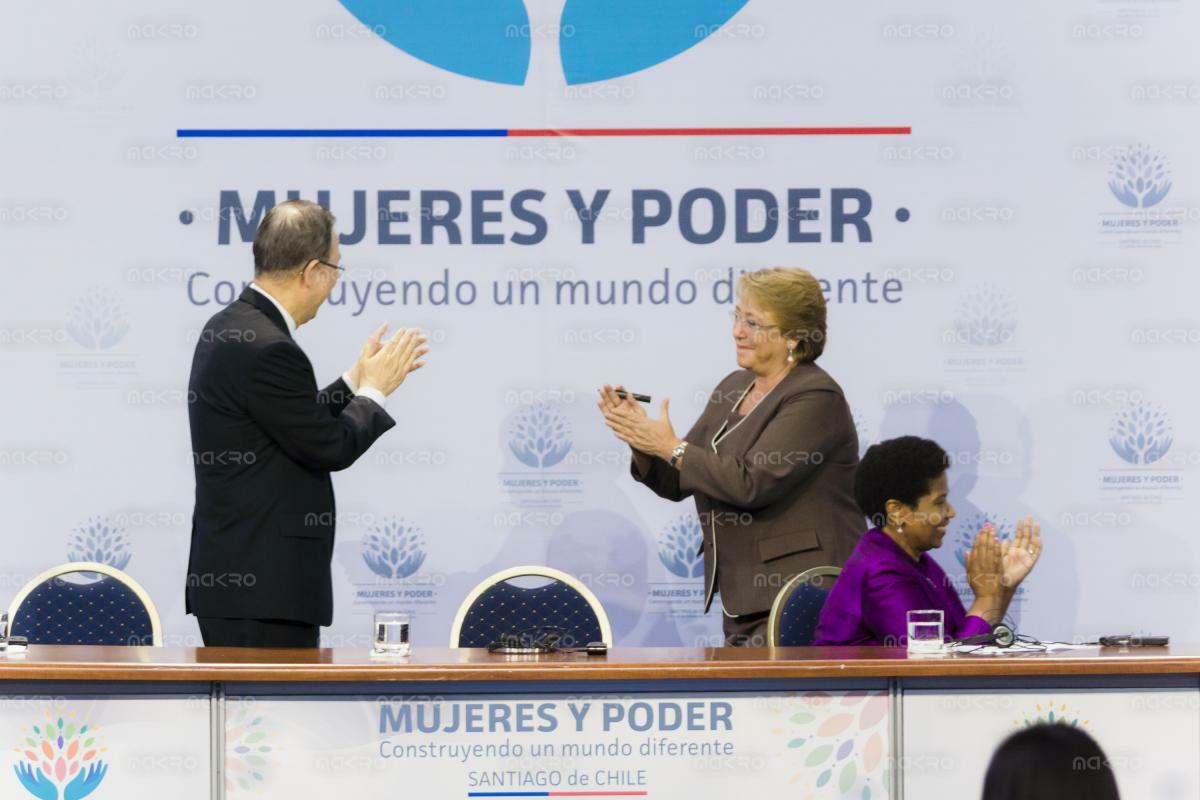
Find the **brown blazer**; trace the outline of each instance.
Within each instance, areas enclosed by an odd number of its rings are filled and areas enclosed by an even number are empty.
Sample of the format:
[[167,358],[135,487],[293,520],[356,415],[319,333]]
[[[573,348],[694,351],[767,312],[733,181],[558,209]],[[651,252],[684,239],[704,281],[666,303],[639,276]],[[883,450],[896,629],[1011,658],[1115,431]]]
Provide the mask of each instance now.
[[742,369],[727,376],[712,393],[704,412],[684,438],[689,446],[678,470],[656,457],[643,475],[634,464],[633,477],[672,502],[694,496],[703,532],[706,612],[718,588],[725,612],[739,616],[769,610],[780,588],[790,577],[814,566],[841,566],[853,550],[864,528],[864,519],[853,497],[853,473],[858,461],[858,440],[852,416],[839,385],[816,364],[797,364],[749,414],[728,423],[729,414],[753,384],[754,373]]

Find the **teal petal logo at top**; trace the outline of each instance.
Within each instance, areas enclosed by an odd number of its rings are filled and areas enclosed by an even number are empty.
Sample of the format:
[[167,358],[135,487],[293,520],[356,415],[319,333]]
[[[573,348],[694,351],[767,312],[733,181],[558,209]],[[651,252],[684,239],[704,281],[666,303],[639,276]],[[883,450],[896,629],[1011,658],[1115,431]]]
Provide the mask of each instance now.
[[[526,82],[534,39],[528,13],[523,0],[339,0],[346,9],[390,44],[425,62],[460,75],[501,84],[522,85]],[[652,3],[627,0],[567,0],[557,32],[564,76],[568,84],[588,83],[622,76],[657,65],[691,48],[727,23],[749,0],[656,0]]]
[[45,721],[26,730],[23,742],[17,749],[19,759],[14,768],[17,780],[30,796],[43,800],[80,800],[91,795],[100,785],[108,772],[108,764],[102,759],[107,749],[99,746],[95,726],[76,723],[74,711],[64,715],[54,715],[47,713]]
[[1061,724],[1073,727],[1090,727],[1090,721],[1083,718],[1081,713],[1065,704],[1051,700],[1044,703],[1037,703],[1031,708],[1026,710],[1021,720],[1014,720],[1014,725],[1024,728],[1042,724]]
[[703,555],[699,551],[702,541],[702,532],[699,520],[695,515],[684,515],[667,525],[660,534],[658,554],[660,560],[670,573],[681,578],[701,578],[704,573]]

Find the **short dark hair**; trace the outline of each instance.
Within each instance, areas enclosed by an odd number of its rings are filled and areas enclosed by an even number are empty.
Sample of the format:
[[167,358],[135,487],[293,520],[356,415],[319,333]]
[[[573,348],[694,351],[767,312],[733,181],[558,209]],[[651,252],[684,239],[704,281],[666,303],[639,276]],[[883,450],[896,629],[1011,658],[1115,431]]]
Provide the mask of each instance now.
[[875,527],[882,527],[886,521],[886,504],[888,500],[896,500],[914,507],[920,498],[929,492],[931,482],[949,468],[949,456],[936,442],[916,436],[903,436],[874,444],[868,448],[855,471],[854,480],[855,499],[861,511]]
[[1057,800],[1061,798],[1086,798],[1090,800],[1119,800],[1117,784],[1109,762],[1100,746],[1089,734],[1079,727],[1062,723],[1040,723],[1012,734],[1001,744],[992,757],[984,783],[983,800]]
[[313,259],[327,259],[332,247],[334,216],[322,206],[307,200],[289,200],[272,208],[264,217],[256,233],[253,245],[255,276],[286,273]]

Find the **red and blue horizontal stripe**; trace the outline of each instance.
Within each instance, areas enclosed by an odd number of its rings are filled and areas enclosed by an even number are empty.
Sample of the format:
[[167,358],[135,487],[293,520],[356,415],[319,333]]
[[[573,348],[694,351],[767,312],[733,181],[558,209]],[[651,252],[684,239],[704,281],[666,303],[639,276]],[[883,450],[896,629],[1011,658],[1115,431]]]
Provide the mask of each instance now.
[[911,134],[911,126],[861,126],[825,127],[664,127],[516,129],[506,128],[369,128],[335,129],[281,128],[183,128],[176,131],[177,138],[539,138],[562,137],[663,137],[766,136],[882,136]]

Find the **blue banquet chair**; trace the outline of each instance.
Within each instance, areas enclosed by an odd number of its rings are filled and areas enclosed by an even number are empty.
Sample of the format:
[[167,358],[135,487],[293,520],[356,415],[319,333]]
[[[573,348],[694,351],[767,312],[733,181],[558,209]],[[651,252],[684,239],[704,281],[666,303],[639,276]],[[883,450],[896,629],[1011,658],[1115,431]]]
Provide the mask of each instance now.
[[[479,583],[460,605],[452,625],[450,647],[487,647],[507,636],[515,636],[527,641],[543,640],[546,632],[552,632],[559,647],[585,647],[591,642],[603,642],[611,648],[612,638],[610,623],[598,599],[583,583],[563,572],[544,566],[520,566],[497,572]],[[535,586],[526,585],[526,578],[541,579]]]
[[140,584],[123,571],[99,562],[70,562],[53,567],[32,579],[15,596],[8,610],[8,635],[26,637],[30,644],[118,645],[146,645],[161,646],[162,639],[160,619],[154,603]]
[[772,647],[810,646],[814,640],[819,616],[830,591],[841,570],[832,566],[812,568],[792,577],[781,589],[774,602],[768,620],[768,643]]

